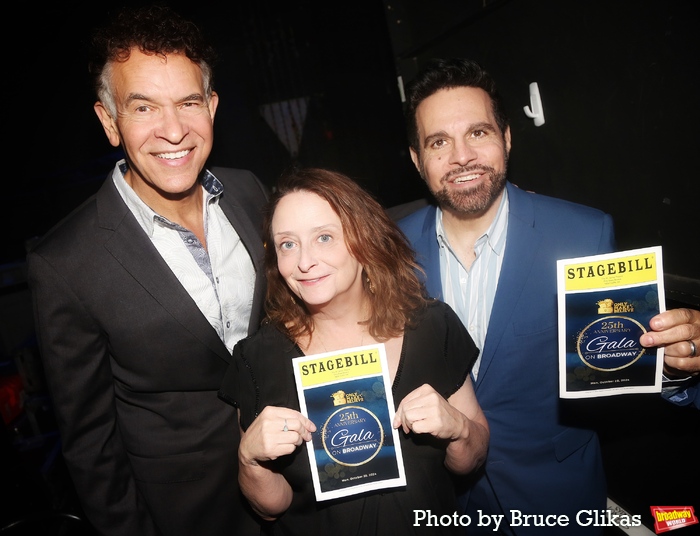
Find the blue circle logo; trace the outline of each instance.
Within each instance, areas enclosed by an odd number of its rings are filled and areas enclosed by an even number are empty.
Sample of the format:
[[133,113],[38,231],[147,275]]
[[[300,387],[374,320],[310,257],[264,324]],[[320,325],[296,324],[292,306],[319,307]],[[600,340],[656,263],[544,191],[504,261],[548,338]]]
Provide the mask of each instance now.
[[601,371],[616,371],[630,366],[645,353],[645,348],[640,345],[639,339],[646,331],[642,325],[634,319],[623,316],[606,316],[591,323],[582,330],[577,340],[576,346],[578,355],[585,365],[593,369]]
[[324,448],[330,458],[339,464],[350,466],[358,466],[366,463],[376,456],[382,447],[384,439],[384,432],[381,424],[377,416],[367,409],[357,406],[345,406],[332,413],[324,424],[321,435]]

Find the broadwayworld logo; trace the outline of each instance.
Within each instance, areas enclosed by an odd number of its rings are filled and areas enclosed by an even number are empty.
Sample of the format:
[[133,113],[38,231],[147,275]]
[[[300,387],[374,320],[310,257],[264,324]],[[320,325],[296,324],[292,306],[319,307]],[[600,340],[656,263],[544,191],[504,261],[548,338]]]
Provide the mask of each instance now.
[[686,527],[690,525],[698,524],[698,519],[695,514],[692,506],[682,506],[665,507],[651,506],[651,512],[654,519],[655,526],[654,526],[656,534],[659,534],[673,530]]

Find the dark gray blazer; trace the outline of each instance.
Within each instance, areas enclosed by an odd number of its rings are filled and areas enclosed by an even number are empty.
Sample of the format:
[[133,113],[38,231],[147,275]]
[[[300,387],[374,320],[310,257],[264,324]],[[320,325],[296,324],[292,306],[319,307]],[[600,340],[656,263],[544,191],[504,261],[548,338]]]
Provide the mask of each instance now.
[[[87,516],[101,533],[113,535],[231,535],[257,533],[253,518],[248,518],[237,487],[237,449],[239,434],[234,409],[218,400],[217,393],[232,355],[148,239],[117,191],[110,176],[99,191],[45,236],[28,255],[29,282],[33,292],[37,332],[46,375],[60,429],[64,455]],[[265,284],[262,266],[261,209],[268,197],[264,186],[249,171],[215,168],[211,170],[225,186],[220,205],[249,252],[257,273],[249,332],[257,330],[261,315]]]

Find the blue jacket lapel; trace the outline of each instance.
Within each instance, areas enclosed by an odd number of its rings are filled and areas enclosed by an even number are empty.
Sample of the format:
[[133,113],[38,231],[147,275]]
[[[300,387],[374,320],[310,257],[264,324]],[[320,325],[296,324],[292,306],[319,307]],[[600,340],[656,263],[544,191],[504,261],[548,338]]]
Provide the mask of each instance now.
[[417,252],[417,261],[423,268],[427,274],[427,278],[425,282],[427,291],[429,296],[441,300],[443,297],[440,270],[439,249],[438,243],[436,237],[436,227],[435,223],[436,215],[436,206],[431,206],[426,209],[421,231],[418,239],[414,242],[413,246]]
[[535,216],[533,206],[527,195],[512,184],[507,183],[509,205],[507,239],[504,257],[485,342],[475,389],[478,389],[491,366],[492,360],[507,329],[520,298],[522,291],[528,283],[532,269],[533,261],[536,257],[541,237],[534,228]]
[[[507,182],[507,189],[509,197],[509,214],[506,249],[484,347],[481,352],[481,361],[478,376],[475,385],[477,390],[490,369],[493,358],[509,325],[523,290],[528,283],[534,261],[542,238],[534,228],[535,216],[533,205],[526,193]],[[411,237],[418,236],[412,243],[417,253],[417,260],[427,274],[426,286],[429,296],[443,300],[439,256],[439,247],[436,237],[436,208],[432,206],[426,209],[421,221],[410,221],[408,233]]]

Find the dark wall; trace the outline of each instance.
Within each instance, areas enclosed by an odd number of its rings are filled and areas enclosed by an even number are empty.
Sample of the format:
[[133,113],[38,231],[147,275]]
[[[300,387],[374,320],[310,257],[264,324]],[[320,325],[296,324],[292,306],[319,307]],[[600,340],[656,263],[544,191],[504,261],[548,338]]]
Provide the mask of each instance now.
[[[464,56],[477,60],[495,76],[512,120],[511,180],[522,187],[600,208],[614,215],[619,245],[623,248],[663,245],[665,273],[695,279],[688,284],[700,301],[700,221],[698,207],[700,184],[695,161],[699,112],[694,103],[700,91],[697,73],[698,17],[691,3],[681,0],[644,0],[565,2],[558,0],[465,1],[437,0],[428,3],[417,0],[385,1],[398,73],[408,81],[428,57]],[[547,122],[539,128],[522,112],[529,105],[529,83],[538,82]],[[672,278],[674,285],[682,278]]]

